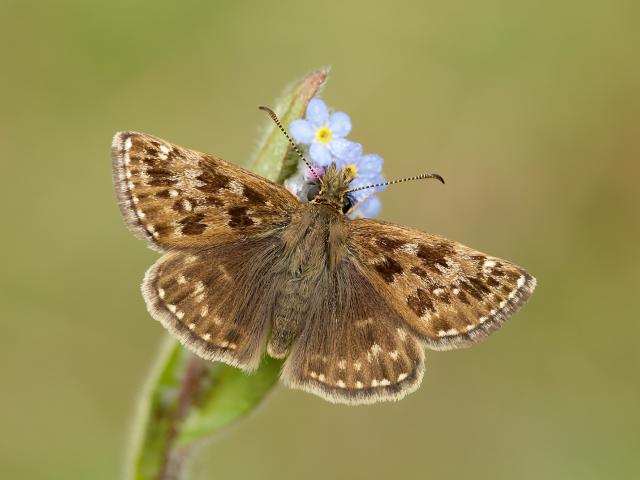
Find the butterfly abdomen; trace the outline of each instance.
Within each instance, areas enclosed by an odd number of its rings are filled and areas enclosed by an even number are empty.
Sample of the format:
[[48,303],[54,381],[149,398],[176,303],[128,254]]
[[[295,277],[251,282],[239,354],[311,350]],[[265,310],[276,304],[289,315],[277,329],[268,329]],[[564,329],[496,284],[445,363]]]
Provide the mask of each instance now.
[[283,234],[284,251],[281,275],[285,278],[275,305],[268,351],[269,355],[279,358],[285,357],[292,343],[311,318],[315,318],[322,299],[322,293],[326,290],[329,279],[334,274],[336,266],[344,256],[345,252],[341,223],[345,221],[332,209],[322,205],[308,204],[296,214]]

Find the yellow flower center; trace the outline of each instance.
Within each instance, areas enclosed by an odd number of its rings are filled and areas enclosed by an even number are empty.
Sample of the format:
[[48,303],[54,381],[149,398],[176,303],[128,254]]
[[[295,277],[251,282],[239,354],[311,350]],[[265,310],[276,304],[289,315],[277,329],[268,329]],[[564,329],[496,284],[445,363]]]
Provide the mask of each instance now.
[[318,142],[323,143],[328,143],[331,141],[332,133],[330,129],[328,127],[324,126],[316,130],[315,137]]
[[354,178],[357,176],[357,168],[355,164],[351,164],[346,167],[346,168],[350,173],[353,179]]

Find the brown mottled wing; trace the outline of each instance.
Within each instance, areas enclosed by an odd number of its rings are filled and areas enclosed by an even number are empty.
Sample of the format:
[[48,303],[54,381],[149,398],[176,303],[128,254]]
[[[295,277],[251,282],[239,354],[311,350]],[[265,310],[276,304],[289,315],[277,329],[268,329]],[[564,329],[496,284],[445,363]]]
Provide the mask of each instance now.
[[202,358],[224,362],[248,370],[253,370],[258,366],[265,344],[278,285],[270,273],[273,263],[281,252],[271,237],[259,238],[254,237],[230,244],[194,251],[175,251],[165,254],[147,271],[142,286],[143,295],[152,316],[159,321],[187,347]]
[[377,296],[369,279],[355,268],[349,260],[345,260],[332,278],[326,277],[318,284],[317,294],[322,297],[310,302],[305,316],[305,326],[293,347],[282,371],[282,379],[285,384],[317,395],[331,402],[355,405],[400,399],[417,388],[421,382],[424,370],[424,348],[402,319],[381,297]]
[[159,251],[225,243],[243,236],[274,228],[286,221],[288,212],[298,204],[297,199],[284,188],[215,156],[183,148],[146,134],[133,132],[121,132],[115,135],[112,147],[113,175],[121,211],[130,229],[136,236],[147,240]]
[[387,223],[364,219],[348,222],[351,247],[359,260],[358,266],[366,276],[372,278],[378,293],[391,301],[395,310],[405,319],[405,324],[433,349],[444,350],[468,346],[480,340],[498,328],[525,303],[535,288],[536,280],[523,269],[507,261],[489,256],[442,237]]

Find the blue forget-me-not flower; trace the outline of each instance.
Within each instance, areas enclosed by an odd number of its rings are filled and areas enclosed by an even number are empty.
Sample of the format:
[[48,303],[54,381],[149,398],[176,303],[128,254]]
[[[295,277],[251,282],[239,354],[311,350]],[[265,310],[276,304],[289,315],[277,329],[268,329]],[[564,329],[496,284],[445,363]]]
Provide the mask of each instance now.
[[[344,138],[350,133],[352,126],[349,116],[343,112],[331,112],[322,100],[313,98],[308,105],[304,119],[294,120],[289,127],[292,138],[308,148],[309,158],[317,173],[322,176],[327,166],[334,162],[338,168],[351,168],[355,176],[350,187],[355,188],[385,182],[382,172],[383,158],[375,154],[363,155],[362,145]],[[376,216],[381,208],[381,203],[375,193],[384,189],[383,186],[350,193],[356,207],[350,215],[351,218]],[[304,202],[309,187],[317,181],[307,167],[301,164],[301,171],[285,182],[286,187]]]
[[305,119],[294,120],[289,127],[293,139],[302,144],[309,145],[309,157],[314,164],[325,167],[338,160],[354,160],[362,154],[362,146],[345,138],[350,133],[352,126],[349,116],[343,112],[330,113],[328,108],[322,100],[313,97],[307,107]]

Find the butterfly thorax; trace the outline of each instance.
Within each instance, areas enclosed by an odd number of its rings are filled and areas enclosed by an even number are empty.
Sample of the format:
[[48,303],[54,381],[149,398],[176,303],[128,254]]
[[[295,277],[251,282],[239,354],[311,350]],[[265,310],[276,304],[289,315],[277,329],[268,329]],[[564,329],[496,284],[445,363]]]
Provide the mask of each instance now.
[[345,200],[349,186],[354,177],[354,173],[351,169],[347,168],[338,169],[335,164],[331,164],[327,169],[322,179],[322,184],[318,194],[310,201],[317,204],[323,204],[335,209],[337,212],[344,213]]
[[295,276],[299,275],[308,278],[314,278],[326,272],[331,272],[346,254],[345,231],[345,217],[340,210],[322,201],[305,203],[292,216],[289,224],[282,235],[285,262],[288,273]]

